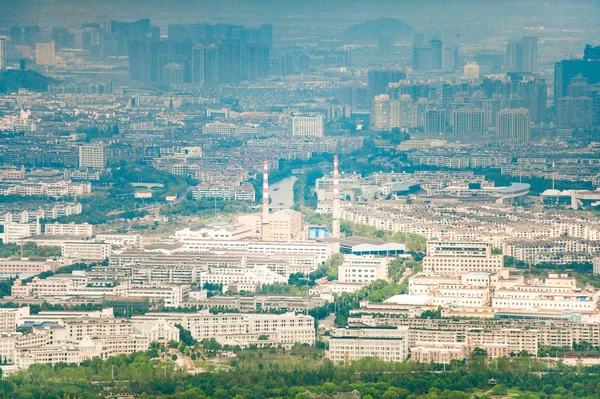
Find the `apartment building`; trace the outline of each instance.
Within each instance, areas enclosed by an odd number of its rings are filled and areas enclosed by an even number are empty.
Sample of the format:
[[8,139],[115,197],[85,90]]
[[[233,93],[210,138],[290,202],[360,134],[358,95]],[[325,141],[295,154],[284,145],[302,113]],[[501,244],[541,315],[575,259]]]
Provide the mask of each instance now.
[[496,273],[502,270],[503,266],[503,255],[492,255],[492,247],[490,243],[476,242],[436,241],[430,241],[427,245],[427,255],[423,260],[423,271],[427,273],[445,274],[454,273],[464,273],[476,271],[482,271]]
[[71,223],[67,223],[69,224],[54,222],[56,223],[46,224],[44,227],[44,234],[50,236],[70,236],[91,237],[93,234],[93,226],[88,223],[79,224]]
[[2,243],[6,244],[13,243],[20,243],[23,239],[27,237],[39,235],[41,232],[41,225],[37,221],[33,223],[13,223],[11,222],[3,224],[3,231],[0,235],[0,239]]
[[29,307],[23,307],[21,308],[0,308],[0,333],[11,333],[16,331],[16,328],[22,318],[29,315]]
[[408,328],[404,327],[384,326],[376,327],[350,327],[343,329],[337,329],[329,341],[329,348],[328,357],[335,363],[354,361],[367,357],[374,357],[384,361],[403,362],[408,356]]
[[102,261],[112,254],[112,248],[110,243],[82,241],[81,242],[73,241],[71,242],[66,242],[62,244],[62,254],[65,259],[76,259],[92,261]]

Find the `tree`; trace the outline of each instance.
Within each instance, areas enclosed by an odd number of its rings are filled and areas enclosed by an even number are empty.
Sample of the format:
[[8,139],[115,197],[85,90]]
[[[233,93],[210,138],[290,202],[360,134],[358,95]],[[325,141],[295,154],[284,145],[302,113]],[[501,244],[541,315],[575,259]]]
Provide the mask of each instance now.
[[494,386],[491,391],[493,395],[498,396],[502,396],[507,394],[508,392],[508,388],[503,384],[498,384]]
[[179,329],[179,339],[184,345],[189,346],[193,346],[198,343],[197,342],[192,336],[190,331],[178,324],[175,324],[175,327]]

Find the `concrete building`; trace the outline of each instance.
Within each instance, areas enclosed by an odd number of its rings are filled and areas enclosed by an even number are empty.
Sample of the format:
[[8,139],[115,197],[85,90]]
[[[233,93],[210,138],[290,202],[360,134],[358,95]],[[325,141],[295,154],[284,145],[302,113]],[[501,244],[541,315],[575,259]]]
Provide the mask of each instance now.
[[88,223],[77,224],[73,223],[60,223],[56,222],[49,224],[45,224],[44,229],[44,234],[50,236],[70,236],[91,237],[93,234],[93,226]]
[[503,267],[503,255],[492,255],[492,247],[489,243],[475,242],[443,241],[430,241],[427,245],[427,255],[423,260],[423,271],[427,273],[444,274],[475,272],[481,271],[495,273],[501,271]]
[[56,42],[52,41],[48,43],[36,43],[35,50],[35,60],[37,65],[52,66],[56,65],[56,52],[55,43]]
[[3,224],[3,231],[0,235],[0,238],[3,244],[14,243],[20,243],[24,238],[41,234],[41,225],[37,222],[35,223],[7,223]]
[[292,132],[293,136],[302,136],[323,137],[324,127],[324,119],[322,115],[318,115],[314,116],[292,116]]
[[104,169],[106,164],[104,144],[100,143],[95,143],[93,144],[87,144],[79,146],[79,167],[82,168]]
[[253,344],[261,346],[276,345],[291,347],[296,343],[313,345],[315,341],[314,317],[299,314],[297,315],[292,312],[278,315],[274,314],[253,314],[231,313],[213,314],[208,311],[202,311],[197,313],[148,313],[142,316],[133,316],[134,323],[146,321],[163,319],[171,324],[179,324],[191,332],[192,336],[196,339],[215,338],[219,343],[224,344],[246,346]]
[[78,242],[74,241],[72,242],[66,242],[62,244],[62,254],[65,259],[74,259],[102,261],[110,256],[112,252],[112,247],[110,243],[83,241]]
[[366,357],[374,357],[384,361],[397,362],[403,362],[408,356],[408,327],[384,326],[377,327],[350,327],[343,329],[337,329],[329,341],[329,348],[328,357],[335,363],[345,363],[362,359]]
[[453,360],[464,360],[467,356],[467,345],[464,343],[418,341],[415,347],[411,347],[410,350],[411,360],[422,363],[429,363],[448,364]]
[[498,141],[504,143],[522,143],[530,141],[530,117],[528,109],[524,108],[517,108],[515,109],[503,109],[498,112],[496,131]]
[[344,262],[338,268],[338,280],[342,283],[371,283],[377,280],[383,280],[387,279],[388,272],[389,258],[379,257],[375,257],[371,255],[365,255],[361,256],[355,255],[344,255]]

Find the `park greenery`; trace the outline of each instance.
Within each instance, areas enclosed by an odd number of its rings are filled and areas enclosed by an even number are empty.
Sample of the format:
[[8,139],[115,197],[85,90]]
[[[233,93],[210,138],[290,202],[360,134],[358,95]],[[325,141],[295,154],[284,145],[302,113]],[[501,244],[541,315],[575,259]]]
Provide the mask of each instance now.
[[[52,258],[61,256],[61,248],[58,246],[39,246],[35,243],[31,242],[23,243],[23,257],[39,257]],[[21,254],[21,245],[10,243],[5,244],[0,242],[0,258],[20,258]]]
[[[289,349],[272,348],[236,351],[237,356],[227,359],[218,357],[224,347],[214,340],[197,341],[190,337],[187,343],[171,343],[166,347],[154,344],[149,351],[112,357],[105,360],[97,358],[79,364],[34,365],[0,381],[0,398],[27,398],[86,399],[124,395],[146,399],[183,399],[224,398],[247,399],[280,398],[306,399],[317,396],[328,399],[356,391],[360,397],[370,399],[466,399],[487,398],[546,399],[597,398],[600,394],[600,366],[566,366],[560,362],[551,365],[543,360],[525,356],[488,360],[484,350],[477,352],[468,361],[453,361],[450,365],[406,363],[386,363],[373,358],[336,365],[323,357],[322,347],[297,346]],[[173,361],[181,357],[192,359],[194,364],[206,371],[197,373],[188,373],[185,368],[178,368]]]

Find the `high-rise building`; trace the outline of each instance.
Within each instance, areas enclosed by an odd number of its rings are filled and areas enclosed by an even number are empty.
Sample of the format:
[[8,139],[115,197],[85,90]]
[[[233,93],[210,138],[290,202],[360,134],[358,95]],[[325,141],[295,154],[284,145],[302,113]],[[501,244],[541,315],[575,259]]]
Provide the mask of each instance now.
[[219,48],[213,45],[212,46],[204,47],[203,50],[203,73],[204,78],[203,83],[208,86],[214,86],[220,82],[219,57]]
[[92,144],[87,144],[79,146],[79,167],[83,168],[104,169],[106,161],[105,156],[104,145],[101,143],[96,143]]
[[537,63],[538,45],[536,36],[524,36],[520,42],[521,46],[521,51],[517,54],[521,57],[517,64],[517,72],[536,72],[537,67]]
[[260,43],[265,45],[269,47],[273,47],[273,28],[272,24],[264,24],[260,26]]
[[406,79],[406,74],[404,71],[396,70],[373,69],[368,71],[368,86],[370,90],[371,97],[381,94],[385,93],[387,88],[389,84],[401,81]]
[[485,114],[483,109],[457,109],[452,111],[452,124],[453,134],[459,138],[470,140],[482,140],[486,130],[485,125]]
[[455,69],[455,63],[456,65],[455,58],[456,48],[453,46],[444,46],[442,50],[442,72],[453,72]]
[[374,130],[390,130],[396,127],[400,127],[400,100],[390,100],[389,94],[381,94],[374,97],[371,115],[372,126]]
[[479,79],[479,67],[477,63],[475,62],[469,62],[464,66],[463,73],[463,78],[469,80],[474,80]]
[[567,96],[559,99],[556,106],[557,112],[557,126],[561,128],[580,129],[584,131],[588,131],[591,130],[594,122],[594,110],[592,97],[573,97]]
[[245,79],[249,81],[255,81],[259,79],[264,78],[269,75],[270,61],[270,47],[263,44],[252,44],[245,47],[244,68]]
[[567,88],[572,78],[580,74],[588,80],[588,84],[595,84],[600,82],[600,57],[598,53],[600,53],[600,46],[593,47],[586,44],[583,59],[563,60],[555,64],[554,83],[554,100],[556,105],[558,99],[567,95]]
[[324,119],[322,115],[317,115],[313,116],[292,116],[292,132],[294,136],[305,136],[322,137],[324,129]]
[[184,83],[184,71],[185,69],[183,65],[179,63],[171,63],[166,65],[165,65],[163,73],[163,85],[167,87],[171,87],[173,85],[180,85]]
[[219,55],[218,59],[219,71],[219,82],[223,84],[238,84],[241,79],[241,54],[240,41],[236,39],[223,40],[219,47]]
[[0,70],[4,70],[6,67],[6,38],[1,36],[0,37]]
[[426,136],[436,136],[441,135],[445,133],[446,121],[446,115],[444,109],[428,109],[425,114],[425,127],[424,131]]
[[517,108],[513,109],[503,109],[498,112],[496,130],[497,128],[497,138],[499,142],[510,143],[518,143],[529,142],[530,138],[530,116],[529,111],[525,108]]
[[53,27],[52,29],[51,40],[55,42],[56,51],[59,51],[64,48],[74,48],[75,38],[74,34],[70,33],[66,28],[58,27]]
[[56,65],[56,57],[55,44],[53,40],[52,42],[48,43],[36,43],[35,51],[36,63],[38,65],[42,65],[49,66]]
[[431,49],[432,65],[433,70],[442,70],[442,52],[443,44],[441,40],[435,38],[430,40],[429,44]]
[[535,72],[537,68],[537,55],[538,49],[536,36],[524,36],[521,40],[515,41],[509,41],[506,46],[504,66],[507,72]]
[[524,76],[523,80],[518,82],[517,91],[519,98],[523,100],[524,102],[523,106],[527,108],[529,111],[532,122],[539,123],[545,121],[546,119],[547,86],[544,79],[535,75]]

